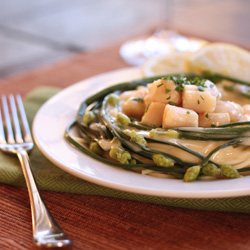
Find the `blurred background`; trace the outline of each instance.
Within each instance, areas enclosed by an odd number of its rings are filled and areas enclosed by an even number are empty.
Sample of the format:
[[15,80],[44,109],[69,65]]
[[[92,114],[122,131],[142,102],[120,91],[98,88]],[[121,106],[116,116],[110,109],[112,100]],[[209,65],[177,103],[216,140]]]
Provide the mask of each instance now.
[[175,30],[182,34],[213,41],[221,41],[234,43],[250,50],[250,0],[244,0],[42,0],[0,0],[0,78],[8,77],[25,72],[29,70],[50,65],[59,61],[68,59],[79,53],[84,53],[117,43],[121,43],[130,39],[153,33],[157,27],[162,27]]

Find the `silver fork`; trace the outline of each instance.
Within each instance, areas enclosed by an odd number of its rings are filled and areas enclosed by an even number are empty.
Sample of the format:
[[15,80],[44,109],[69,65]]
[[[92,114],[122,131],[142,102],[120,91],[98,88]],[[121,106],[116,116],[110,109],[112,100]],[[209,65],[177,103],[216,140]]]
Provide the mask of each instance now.
[[[2,103],[3,117],[0,110],[0,149],[5,152],[16,154],[20,161],[27,186],[30,199],[32,220],[33,240],[36,245],[42,247],[62,247],[71,244],[71,241],[63,231],[57,224],[50,213],[41,196],[37,187],[30,165],[28,153],[33,147],[33,141],[23,105],[20,95],[16,95],[16,99],[12,94],[9,97],[9,101],[11,112],[11,116],[9,111],[7,98],[3,94],[2,99]],[[5,130],[7,135],[5,137]]]

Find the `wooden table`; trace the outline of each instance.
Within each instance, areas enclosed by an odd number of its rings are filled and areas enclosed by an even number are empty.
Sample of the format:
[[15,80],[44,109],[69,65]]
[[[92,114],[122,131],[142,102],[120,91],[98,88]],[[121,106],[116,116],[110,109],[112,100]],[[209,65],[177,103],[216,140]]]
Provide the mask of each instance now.
[[[237,213],[202,211],[184,209],[150,204],[119,199],[64,193],[42,191],[45,202],[59,224],[73,240],[74,244],[66,249],[193,249],[250,249],[250,215]],[[0,81],[0,93],[20,92],[23,96],[32,88],[42,85],[65,87],[78,81],[96,74],[120,68],[127,67],[118,54],[119,45],[80,55],[73,59],[50,67]],[[0,184],[0,249],[6,250],[11,249],[35,249],[32,241],[31,220],[28,194],[26,189]]]

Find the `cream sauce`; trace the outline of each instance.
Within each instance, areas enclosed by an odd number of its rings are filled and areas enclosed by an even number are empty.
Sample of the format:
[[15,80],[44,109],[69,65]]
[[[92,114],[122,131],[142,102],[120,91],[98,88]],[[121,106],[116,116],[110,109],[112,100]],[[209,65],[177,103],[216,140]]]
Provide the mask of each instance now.
[[[234,93],[230,91],[225,90],[223,87],[225,85],[230,86],[234,83],[232,83],[228,81],[221,81],[223,82],[219,83],[216,85],[219,91],[222,95],[221,99],[231,101],[240,104],[242,106],[247,105],[245,104],[250,104],[250,99],[249,99],[245,97]],[[245,87],[244,85],[243,87]]]
[[[211,156],[210,160],[214,161],[215,163],[222,164],[230,164],[234,166],[239,169],[240,168],[246,167],[250,165],[250,147],[243,146],[239,146],[235,147],[231,146],[220,150]],[[215,141],[201,141],[173,139],[168,141],[177,143],[197,152],[203,155],[203,156],[207,156],[213,149],[226,142],[219,141],[221,142]],[[161,151],[175,156],[187,162],[193,162],[198,165],[202,160],[193,155],[178,148],[171,146],[163,144],[157,143],[148,143],[149,148]]]

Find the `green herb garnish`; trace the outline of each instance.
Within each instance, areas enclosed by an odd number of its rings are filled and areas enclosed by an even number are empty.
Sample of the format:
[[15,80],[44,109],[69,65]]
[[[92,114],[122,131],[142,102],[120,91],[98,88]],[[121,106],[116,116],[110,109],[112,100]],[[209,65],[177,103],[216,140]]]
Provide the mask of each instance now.
[[204,92],[204,90],[205,90],[203,86],[198,86],[198,90]]
[[134,98],[131,100],[139,102],[144,103],[144,100],[141,98]]
[[173,106],[176,106],[177,104],[177,103],[170,101],[167,103]]
[[210,120],[211,120],[211,116],[210,118],[208,113],[204,116],[207,118]]
[[148,111],[150,104],[151,103],[149,103],[146,108],[145,113]]
[[157,84],[157,88],[163,85],[163,83],[162,83],[158,85]]

